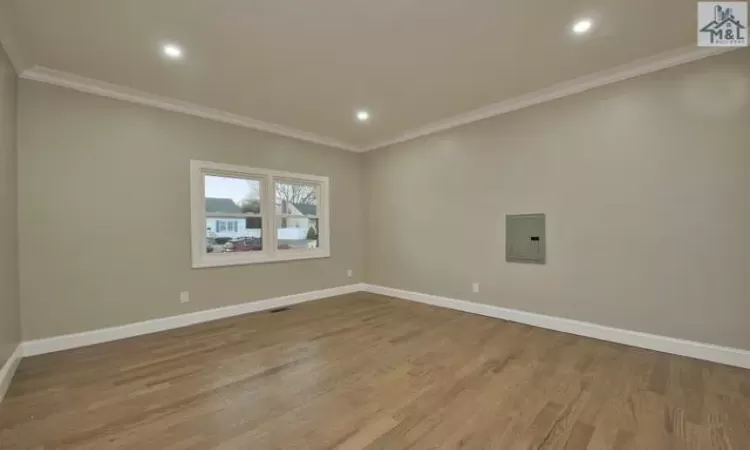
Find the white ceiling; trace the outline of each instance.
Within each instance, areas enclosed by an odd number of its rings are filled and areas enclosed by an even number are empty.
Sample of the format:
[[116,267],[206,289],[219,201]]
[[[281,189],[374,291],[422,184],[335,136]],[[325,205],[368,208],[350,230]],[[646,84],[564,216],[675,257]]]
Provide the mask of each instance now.
[[[339,140],[353,147],[369,147],[413,129],[488,105],[674,49],[696,44],[696,2],[689,0],[318,0],[0,0],[0,15],[5,26],[2,38],[18,70],[41,66],[176,99]],[[586,36],[573,36],[569,26],[581,16],[595,18],[595,28]],[[167,61],[160,52],[163,42],[178,42],[186,52],[182,61]],[[371,111],[372,120],[365,125],[354,121],[354,112],[360,107]]]

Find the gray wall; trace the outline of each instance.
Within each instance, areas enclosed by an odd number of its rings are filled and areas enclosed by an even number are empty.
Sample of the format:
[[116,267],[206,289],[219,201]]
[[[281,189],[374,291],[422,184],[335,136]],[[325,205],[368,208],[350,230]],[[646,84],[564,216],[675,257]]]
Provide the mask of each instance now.
[[[376,284],[698,341],[750,349],[750,126],[750,50],[741,50],[612,85],[369,153],[365,155],[368,241],[367,281]],[[547,213],[547,265],[506,264],[504,257],[504,215],[517,213]],[[481,283],[481,294],[470,293],[473,281]]]
[[[20,82],[19,116],[21,284],[23,337],[27,340],[106,327],[284,295],[362,282],[364,264],[362,159],[360,155],[241,128],[24,80]],[[328,176],[331,184],[331,214],[332,256],[326,259],[205,269],[191,269],[190,244],[189,159],[204,160]],[[191,303],[179,304],[179,291],[190,291]],[[355,270],[353,279],[346,276],[347,268]]]
[[[750,349],[746,320],[750,315],[750,195],[750,50],[740,50],[526,109],[384,149],[360,155],[28,81],[21,81],[19,151],[22,320],[24,339],[48,337],[362,281],[681,338]],[[190,270],[188,160],[201,159],[331,176],[333,257],[321,260]],[[546,212],[549,262],[542,267],[504,262],[504,214]],[[1,235],[13,245],[12,221],[4,215]],[[192,302],[181,306],[177,294],[190,290]],[[3,272],[14,273],[13,258],[3,259]],[[481,282],[481,294],[471,294],[471,282]],[[355,278],[346,278],[347,268],[354,269]]]
[[18,266],[17,211],[17,163],[16,140],[16,117],[17,77],[2,47],[0,47],[0,367],[2,367],[13,352],[20,340],[20,307]]

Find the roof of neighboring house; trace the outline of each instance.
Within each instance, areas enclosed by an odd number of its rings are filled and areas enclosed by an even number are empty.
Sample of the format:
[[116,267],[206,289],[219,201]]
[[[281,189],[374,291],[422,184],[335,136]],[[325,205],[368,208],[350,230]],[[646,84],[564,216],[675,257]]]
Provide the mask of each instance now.
[[317,207],[316,205],[308,204],[304,204],[294,203],[293,206],[303,215],[309,216],[313,216],[317,215]]
[[242,209],[230,198],[205,198],[205,211],[209,213],[242,213]]

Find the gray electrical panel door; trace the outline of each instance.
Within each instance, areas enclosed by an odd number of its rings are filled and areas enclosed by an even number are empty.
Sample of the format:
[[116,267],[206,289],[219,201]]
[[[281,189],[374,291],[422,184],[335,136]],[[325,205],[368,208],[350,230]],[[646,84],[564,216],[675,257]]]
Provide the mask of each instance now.
[[544,264],[546,260],[546,238],[545,234],[546,220],[545,214],[524,214],[520,215],[506,215],[506,261],[511,262],[518,262]]

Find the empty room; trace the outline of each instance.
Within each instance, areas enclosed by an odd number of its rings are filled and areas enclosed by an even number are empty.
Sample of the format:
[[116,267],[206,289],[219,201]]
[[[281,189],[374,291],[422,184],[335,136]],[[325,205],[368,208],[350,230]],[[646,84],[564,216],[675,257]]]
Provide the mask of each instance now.
[[464,0],[188,0],[0,0],[0,450],[40,449],[229,450],[301,449],[696,450],[750,450],[750,66],[748,3],[677,0]]

